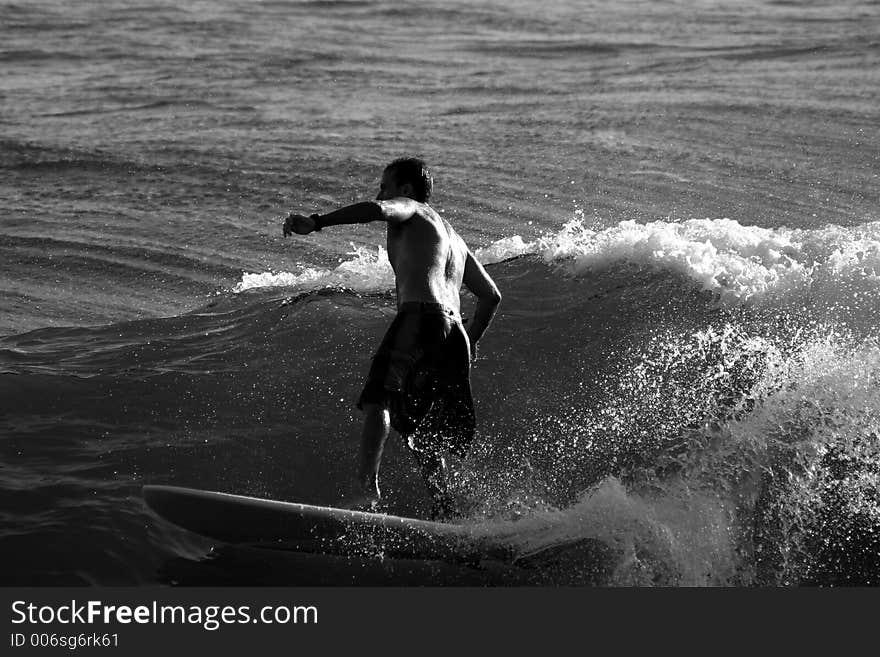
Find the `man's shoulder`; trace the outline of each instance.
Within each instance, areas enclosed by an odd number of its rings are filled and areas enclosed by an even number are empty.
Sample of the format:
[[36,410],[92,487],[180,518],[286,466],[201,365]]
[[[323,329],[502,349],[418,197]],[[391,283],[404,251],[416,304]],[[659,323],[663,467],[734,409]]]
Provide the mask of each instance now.
[[413,227],[420,226],[423,228],[428,228],[439,231],[444,229],[450,230],[451,226],[433,207],[426,203],[416,202],[414,212],[410,222]]
[[460,243],[463,248],[467,249],[466,245],[450,222],[428,203],[415,202],[415,211],[413,215],[412,220],[401,225],[401,228],[405,228],[408,223],[411,228],[417,228],[420,230],[430,230],[442,236],[447,236],[454,241]]
[[429,204],[424,202],[415,202],[415,206],[416,210],[415,214],[423,218],[433,220],[442,220],[442,219],[438,211]]

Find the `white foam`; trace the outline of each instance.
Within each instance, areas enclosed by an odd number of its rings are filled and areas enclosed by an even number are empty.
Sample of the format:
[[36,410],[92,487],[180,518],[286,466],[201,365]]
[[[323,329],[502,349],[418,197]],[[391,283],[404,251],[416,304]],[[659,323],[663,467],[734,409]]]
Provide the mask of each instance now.
[[688,277],[703,290],[714,293],[723,304],[814,301],[839,302],[842,292],[858,299],[860,294],[877,293],[880,288],[880,223],[876,222],[853,228],[830,225],[817,229],[764,228],[744,225],[729,219],[698,219],[677,223],[660,221],[645,223],[625,221],[612,227],[596,231],[585,227],[582,219],[575,219],[564,226],[559,233],[545,236],[537,246],[545,262],[557,264],[573,276],[603,269],[622,262],[670,271]]
[[[594,540],[612,550],[609,572],[600,583],[627,586],[662,585],[707,586],[728,584],[735,575],[736,559],[730,534],[730,509],[717,496],[701,494],[680,485],[676,491],[667,488],[663,495],[646,496],[628,490],[617,478],[609,477],[585,493],[571,506],[561,510],[535,509],[516,521],[485,520],[474,526],[474,531],[515,546],[521,562],[541,570],[559,556],[578,549],[578,545],[585,540]],[[578,582],[578,561],[567,559],[563,576],[568,583]],[[596,565],[588,562],[581,565],[588,569]]]
[[380,246],[376,251],[352,245],[351,258],[343,261],[335,269],[306,268],[298,273],[282,272],[245,273],[240,282],[232,289],[235,293],[262,288],[287,287],[317,289],[332,287],[343,287],[362,292],[381,291],[393,288],[393,273],[385,249]]
[[474,251],[474,256],[481,264],[486,265],[493,264],[514,257],[535,252],[536,246],[536,242],[525,242],[520,236],[517,235],[496,241],[487,247],[479,248]]
[[[558,231],[529,242],[516,235],[498,240],[474,252],[479,261],[487,265],[520,255],[536,255],[565,275],[579,276],[623,263],[669,271],[688,278],[701,289],[713,293],[723,304],[816,303],[839,304],[844,296],[858,304],[865,295],[880,295],[880,221],[854,227],[830,225],[815,229],[766,228],[743,225],[731,219],[694,219],[679,223],[660,221],[642,223],[627,220],[607,228],[587,228],[582,213],[578,213]],[[333,269],[306,268],[296,273],[285,272],[245,273],[233,292],[270,287],[346,287],[360,291],[384,291],[393,288],[393,274],[384,249],[353,248],[349,258]]]
[[[375,250],[352,245],[352,251],[348,253],[350,259],[344,260],[334,269],[305,268],[297,273],[281,272],[245,273],[233,289],[234,293],[263,288],[285,287],[319,289],[329,287],[343,287],[362,292],[385,291],[394,288],[393,273],[386,250],[380,246]],[[484,248],[477,248],[474,253],[478,261],[485,265],[496,263],[506,259],[535,251],[535,243],[527,243],[519,235],[499,240]]]

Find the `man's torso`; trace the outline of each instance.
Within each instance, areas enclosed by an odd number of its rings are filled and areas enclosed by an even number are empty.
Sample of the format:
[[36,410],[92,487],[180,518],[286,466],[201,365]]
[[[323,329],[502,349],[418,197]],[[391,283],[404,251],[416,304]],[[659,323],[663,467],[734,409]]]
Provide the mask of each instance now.
[[404,302],[415,301],[441,303],[457,311],[460,307],[459,292],[461,287],[468,247],[447,222],[428,205],[420,203],[419,210],[412,218],[399,225],[388,224],[387,247],[390,262],[395,273],[398,306]]

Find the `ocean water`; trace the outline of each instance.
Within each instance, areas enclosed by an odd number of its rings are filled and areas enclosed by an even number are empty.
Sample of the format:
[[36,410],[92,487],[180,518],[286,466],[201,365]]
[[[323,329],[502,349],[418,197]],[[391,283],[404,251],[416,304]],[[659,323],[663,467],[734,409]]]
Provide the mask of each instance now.
[[[546,584],[704,586],[877,585],[880,573],[880,3],[764,0],[550,1],[324,2],[0,1],[0,547],[2,584]],[[454,463],[453,490],[466,523],[517,546],[516,562],[461,565],[386,558],[381,545],[355,546],[343,557],[275,553],[217,545],[161,521],[140,500],[143,484],[173,484],[320,504],[338,504],[351,490],[360,428],[356,400],[369,360],[395,310],[382,226],[347,226],[292,240],[281,237],[281,221],[289,210],[315,212],[373,196],[384,163],[405,153],[424,156],[435,170],[435,206],[453,223],[497,282],[505,298],[472,373],[479,429],[472,455]],[[424,518],[429,505],[413,461],[392,438],[381,472],[390,511]]]

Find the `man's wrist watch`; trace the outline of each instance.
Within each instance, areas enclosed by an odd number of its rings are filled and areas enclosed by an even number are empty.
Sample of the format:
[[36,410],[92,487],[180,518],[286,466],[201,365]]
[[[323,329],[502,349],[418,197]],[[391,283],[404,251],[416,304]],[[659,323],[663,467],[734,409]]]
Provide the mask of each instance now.
[[320,219],[321,219],[321,215],[317,213],[312,213],[309,218],[313,220],[315,225],[314,231],[321,231],[322,227]]

